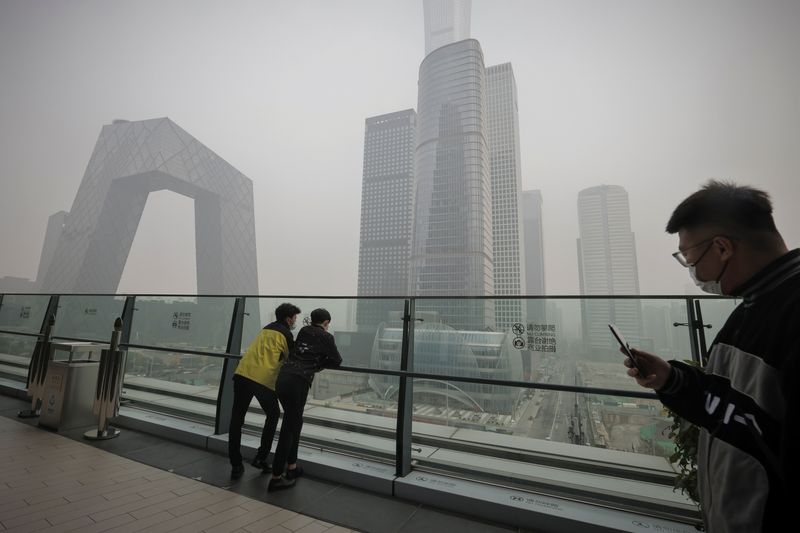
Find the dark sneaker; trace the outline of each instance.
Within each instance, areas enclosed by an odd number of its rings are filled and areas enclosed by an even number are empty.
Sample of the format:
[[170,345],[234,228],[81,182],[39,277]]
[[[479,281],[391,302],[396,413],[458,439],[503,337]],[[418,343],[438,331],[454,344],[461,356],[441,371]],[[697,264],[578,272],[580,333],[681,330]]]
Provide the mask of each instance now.
[[302,476],[303,476],[304,472],[303,468],[300,466],[298,466],[294,469],[287,469],[285,473],[285,476],[289,479],[296,479]]
[[251,463],[253,467],[260,469],[266,472],[272,472],[272,465],[268,462],[266,458],[259,457],[255,457]]
[[240,464],[241,465],[238,465],[232,466],[231,473],[231,479],[235,480],[241,478],[244,472],[244,466]]
[[290,479],[283,475],[277,478],[272,477],[269,483],[267,488],[268,492],[271,492],[291,488],[295,483],[295,479]]

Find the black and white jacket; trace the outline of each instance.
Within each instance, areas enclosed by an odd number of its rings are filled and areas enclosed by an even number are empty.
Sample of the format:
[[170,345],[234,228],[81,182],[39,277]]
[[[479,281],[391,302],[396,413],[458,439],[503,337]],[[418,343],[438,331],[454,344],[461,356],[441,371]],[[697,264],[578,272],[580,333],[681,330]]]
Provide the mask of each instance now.
[[316,325],[308,325],[301,329],[295,341],[295,345],[281,369],[281,374],[293,374],[301,377],[311,386],[315,373],[327,368],[335,368],[341,365],[342,359],[337,347],[333,336],[320,326]]
[[703,370],[675,361],[670,362],[673,370],[666,385],[658,394],[663,403],[681,416],[702,428],[698,446],[698,486],[707,528],[711,532],[744,533],[780,531],[794,520],[799,470],[798,413],[800,377],[800,250],[793,250],[763,269],[736,291],[744,300],[733,312],[712,344],[707,367]]

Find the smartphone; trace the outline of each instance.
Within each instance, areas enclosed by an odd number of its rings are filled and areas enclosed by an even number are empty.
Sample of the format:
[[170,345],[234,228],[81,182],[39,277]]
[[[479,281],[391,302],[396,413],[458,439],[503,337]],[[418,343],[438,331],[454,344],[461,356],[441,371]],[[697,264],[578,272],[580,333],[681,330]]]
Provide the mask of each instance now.
[[616,325],[612,324],[608,324],[609,328],[616,339],[622,348],[633,364],[634,367],[639,371],[640,377],[644,377],[644,374],[636,359],[631,350],[629,345],[625,339],[621,332]]

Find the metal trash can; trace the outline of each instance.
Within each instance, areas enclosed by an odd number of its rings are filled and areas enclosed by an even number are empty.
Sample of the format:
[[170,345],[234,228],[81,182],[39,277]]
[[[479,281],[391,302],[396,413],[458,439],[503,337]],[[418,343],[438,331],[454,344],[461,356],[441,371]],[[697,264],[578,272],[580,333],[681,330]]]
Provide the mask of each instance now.
[[103,344],[82,342],[78,343],[54,342],[51,346],[51,352],[55,356],[57,352],[69,352],[65,361],[63,357],[51,357],[48,366],[44,389],[39,425],[56,430],[63,430],[96,424],[96,419],[92,411],[100,361],[92,357],[99,358]]

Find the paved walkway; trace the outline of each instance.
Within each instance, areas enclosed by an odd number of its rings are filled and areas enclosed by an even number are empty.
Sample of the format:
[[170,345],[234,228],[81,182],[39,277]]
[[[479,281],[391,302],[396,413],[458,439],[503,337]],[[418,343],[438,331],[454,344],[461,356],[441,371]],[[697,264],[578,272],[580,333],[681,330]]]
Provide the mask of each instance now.
[[91,533],[104,531],[123,532],[145,531],[150,532],[267,533],[348,533],[352,530],[321,521],[182,476],[130,460],[79,442],[0,416],[0,532],[56,532],[77,531]]

